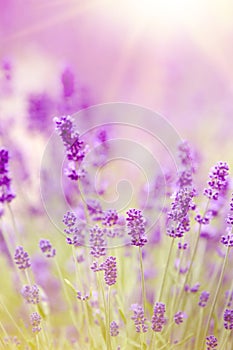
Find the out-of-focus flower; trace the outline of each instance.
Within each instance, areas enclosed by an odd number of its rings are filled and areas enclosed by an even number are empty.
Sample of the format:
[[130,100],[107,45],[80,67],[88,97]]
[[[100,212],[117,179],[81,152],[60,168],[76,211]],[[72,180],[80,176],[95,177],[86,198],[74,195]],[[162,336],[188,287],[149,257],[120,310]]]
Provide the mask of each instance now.
[[32,331],[33,333],[37,333],[41,331],[41,326],[40,328],[41,321],[41,317],[37,312],[33,312],[30,316],[30,322],[32,326]]
[[9,161],[9,154],[8,150],[4,149],[0,149],[0,201],[1,203],[10,202],[15,198],[15,194],[12,192],[11,185],[11,179],[9,175],[8,163]]
[[39,289],[37,285],[31,285],[33,286],[26,285],[22,288],[21,293],[22,295],[25,300],[28,304],[38,304],[40,301],[39,293]]
[[160,302],[157,302],[154,307],[152,319],[151,323],[152,325],[151,327],[154,332],[161,332],[163,328],[166,323],[165,312],[166,311],[165,304]]
[[138,333],[142,332],[144,333],[148,331],[148,326],[146,323],[147,319],[146,319],[144,314],[144,310],[142,306],[138,304],[133,304],[131,307],[132,311],[133,309],[134,314],[131,318],[134,322],[136,328],[136,332],[138,332]]
[[119,333],[119,328],[118,324],[114,321],[113,320],[110,324],[110,334],[112,337],[116,337]]
[[31,265],[30,259],[28,253],[25,251],[24,250],[22,246],[20,246],[16,248],[14,258],[15,262],[19,269],[26,269],[30,267]]
[[208,187],[204,189],[204,195],[211,199],[217,200],[220,194],[224,192],[227,188],[228,182],[227,178],[229,174],[229,167],[227,163],[225,162],[218,162],[211,170],[209,174],[209,176]]
[[39,246],[41,250],[44,254],[46,257],[50,258],[55,256],[56,255],[56,251],[55,248],[52,247],[52,245],[49,240],[43,239],[41,239],[39,243]]
[[200,296],[199,303],[197,304],[201,307],[205,307],[208,301],[210,294],[209,292],[205,291],[203,291]]
[[131,209],[127,211],[127,217],[126,219],[127,223],[128,233],[131,237],[131,245],[142,247],[147,243],[147,239],[145,231],[145,220],[142,215],[141,210],[135,209]]
[[94,256],[96,258],[100,258],[98,257],[102,256],[106,255],[106,242],[104,238],[104,232],[102,228],[101,228],[97,225],[94,226],[94,227],[90,229],[90,244],[91,250],[90,254]]

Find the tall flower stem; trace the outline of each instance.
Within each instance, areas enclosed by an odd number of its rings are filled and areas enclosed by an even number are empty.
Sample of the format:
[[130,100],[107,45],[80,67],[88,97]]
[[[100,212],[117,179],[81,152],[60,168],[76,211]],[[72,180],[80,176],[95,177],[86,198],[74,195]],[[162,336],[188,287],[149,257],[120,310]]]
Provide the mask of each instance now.
[[163,277],[162,279],[162,283],[159,296],[158,299],[158,301],[161,301],[164,291],[165,285],[167,274],[171,259],[173,247],[174,246],[175,238],[173,237],[171,241],[169,251],[167,260],[166,265],[164,271]]
[[64,280],[63,276],[58,263],[55,256],[55,259],[54,257],[56,267],[58,272],[59,278],[61,282],[65,296],[67,302],[69,306],[69,310],[71,318],[77,330],[79,329],[79,327],[76,320],[74,313],[72,304],[68,294],[67,291]]
[[140,267],[141,277],[142,293],[142,298],[144,311],[145,313],[146,307],[146,298],[145,283],[144,272],[143,265],[142,248],[143,247],[139,247],[139,253]]
[[197,330],[196,340],[195,343],[195,349],[193,350],[198,350],[199,348],[199,342],[198,342],[200,338],[201,332],[201,330],[203,326],[203,317],[204,311],[202,307],[201,307],[199,320]]
[[[222,267],[221,272],[216,290],[214,297],[209,314],[208,321],[207,319],[206,327],[204,332],[203,339],[205,339],[207,334],[212,317],[212,315],[214,311],[218,297],[220,292],[222,281],[224,276],[227,263],[229,252],[230,247],[228,245],[227,250],[224,259],[224,261]],[[204,346],[204,341],[203,344],[202,346]]]
[[[107,350],[112,350],[111,345],[110,333],[109,329],[110,325],[108,323],[109,318],[108,313],[108,303],[105,297],[104,287],[99,275],[100,274],[97,274],[98,278],[98,280],[102,295],[104,305],[105,317],[106,336],[106,340]],[[108,297],[107,298],[108,300]]]
[[29,340],[25,337],[25,336],[21,329],[18,325],[16,321],[14,319],[9,311],[5,305],[2,301],[0,297],[0,304],[12,322],[17,330],[19,332],[26,342]]
[[[184,290],[185,285],[186,285],[189,280],[190,275],[193,264],[197,253],[197,250],[200,236],[202,225],[200,222],[199,227],[196,237],[194,245],[193,253],[192,254],[189,268],[186,275],[185,280],[183,284],[182,289],[180,294],[180,298],[178,298],[177,302],[177,306],[179,309],[181,301],[183,296]],[[210,199],[208,199],[204,213],[203,215],[204,217],[208,209],[210,201]]]

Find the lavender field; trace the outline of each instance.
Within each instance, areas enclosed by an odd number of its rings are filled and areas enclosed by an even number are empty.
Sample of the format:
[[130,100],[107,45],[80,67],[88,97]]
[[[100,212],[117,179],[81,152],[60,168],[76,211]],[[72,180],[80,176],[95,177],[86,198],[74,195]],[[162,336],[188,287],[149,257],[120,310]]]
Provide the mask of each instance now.
[[232,19],[233,5],[227,1],[159,0],[155,1],[71,0],[30,1],[9,0],[0,2],[0,254],[1,281],[0,286],[0,349],[10,349],[147,350],[233,350],[233,344],[233,164],[232,151],[233,93],[232,89],[233,29]]

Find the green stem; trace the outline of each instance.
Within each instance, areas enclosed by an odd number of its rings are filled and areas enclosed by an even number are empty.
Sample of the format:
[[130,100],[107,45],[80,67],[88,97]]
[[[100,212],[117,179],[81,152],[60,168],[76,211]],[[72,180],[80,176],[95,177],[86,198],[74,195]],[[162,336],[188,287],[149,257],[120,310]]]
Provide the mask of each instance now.
[[109,328],[108,319],[108,309],[106,300],[104,290],[103,284],[100,278],[99,274],[97,275],[98,277],[99,283],[101,290],[104,305],[105,317],[106,334],[106,340],[107,350],[111,350],[111,344]]
[[28,339],[25,336],[23,332],[21,331],[20,327],[19,327],[14,319],[10,313],[7,308],[4,304],[0,298],[0,303],[2,307],[5,311],[8,316],[18,331],[27,343]]
[[146,311],[146,297],[145,284],[144,271],[143,266],[142,249],[143,248],[139,247],[139,253],[140,267],[141,277],[142,293],[142,297],[144,312]]
[[[188,282],[191,270],[192,267],[196,256],[199,241],[202,225],[200,222],[198,232],[196,236],[196,240],[195,240],[193,253],[191,257],[190,265],[186,275],[180,295],[180,299],[179,297],[178,300],[177,306],[179,309],[180,305],[180,301],[181,302],[184,291],[184,288],[185,286]],[[208,199],[204,213],[203,215],[204,217],[208,209],[210,201],[210,199]]]
[[201,307],[199,321],[198,323],[197,334],[195,342],[195,349],[193,350],[198,350],[198,346],[199,342],[198,343],[200,336],[202,327],[203,319],[203,307]]
[[165,285],[167,274],[170,263],[172,252],[172,251],[174,244],[175,240],[173,236],[171,243],[170,242],[170,246],[168,256],[164,272],[163,276],[162,283],[159,296],[158,299],[158,301],[161,301],[162,296],[163,296]]
[[229,338],[230,333],[230,331],[226,337],[225,335],[223,342],[220,347],[219,350],[226,350],[226,346]]
[[224,259],[224,261],[222,267],[220,276],[216,290],[213,302],[212,303],[211,308],[209,314],[208,321],[207,321],[205,330],[203,338],[203,343],[202,348],[204,345],[204,341],[206,337],[209,327],[216,304],[220,291],[222,282],[224,275],[228,258],[229,253],[229,249],[230,247],[228,245],[227,250]]
[[77,324],[73,309],[73,307],[68,294],[66,288],[62,274],[58,263],[55,256],[54,260],[58,272],[59,278],[61,282],[65,296],[67,302],[69,306],[69,310],[71,317],[72,320],[74,325],[75,325],[76,329],[79,330],[79,325]]

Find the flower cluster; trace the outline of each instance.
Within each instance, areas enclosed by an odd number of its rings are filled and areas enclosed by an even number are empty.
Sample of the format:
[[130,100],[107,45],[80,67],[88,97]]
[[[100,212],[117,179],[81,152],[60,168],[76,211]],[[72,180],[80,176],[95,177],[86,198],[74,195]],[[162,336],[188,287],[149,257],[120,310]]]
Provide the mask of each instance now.
[[40,322],[41,324],[41,317],[37,312],[33,312],[30,316],[30,322],[32,327],[32,331],[33,333],[37,333],[41,331]]
[[201,307],[205,307],[208,301],[210,294],[209,292],[205,291],[203,291],[200,296],[199,303],[197,304]]
[[161,332],[163,328],[163,327],[166,323],[165,312],[166,311],[165,304],[160,302],[157,302],[154,307],[152,319],[152,330],[155,332]]
[[230,330],[232,330],[233,328],[233,309],[226,309],[224,312],[224,325],[225,329]]
[[227,188],[228,184],[228,180],[227,180],[229,173],[229,167],[227,163],[225,162],[218,162],[211,170],[209,174],[209,176],[208,187],[204,189],[204,195],[208,197],[210,199],[217,200],[219,197],[219,195],[224,193]]
[[49,240],[43,239],[41,239],[39,243],[39,246],[42,252],[46,257],[50,258],[55,256],[56,255],[56,251],[55,248],[53,248]]
[[90,238],[89,240],[91,249],[90,254],[94,256],[96,258],[100,258],[98,257],[102,256],[106,255],[106,242],[104,236],[104,232],[102,228],[101,228],[97,225],[96,225],[90,229]]
[[30,259],[28,253],[25,251],[24,250],[22,246],[20,246],[16,248],[14,258],[15,262],[19,269],[24,269],[22,270],[29,268],[31,265]]
[[193,199],[195,195],[195,190],[186,188],[182,188],[173,194],[173,201],[171,205],[171,209],[168,213],[168,219],[170,224],[167,229],[167,234],[171,237],[179,237],[179,238],[183,237],[184,233],[190,230],[190,226],[189,211],[191,210],[195,210],[196,206],[193,202]]
[[15,198],[15,194],[12,192],[11,185],[11,179],[9,175],[8,163],[9,161],[9,154],[8,150],[2,149],[0,149],[0,201],[1,203],[10,202]]
[[113,320],[110,324],[110,334],[112,337],[116,337],[119,333],[119,328],[118,324],[114,321]]
[[218,342],[217,338],[213,335],[209,335],[211,336],[206,337],[206,340],[207,350],[217,350]]
[[104,275],[105,281],[108,286],[110,286],[116,283],[117,273],[116,261],[116,257],[110,256],[101,264],[99,268],[100,270],[104,270]]
[[127,223],[128,233],[131,237],[131,245],[142,247],[147,243],[147,239],[145,231],[145,220],[142,215],[141,210],[135,209],[131,209],[127,211],[127,217],[126,219]]
[[174,315],[174,322],[178,325],[182,323],[183,323],[184,319],[184,315],[185,316],[183,312],[180,311],[178,312]]
[[64,216],[63,218],[63,222],[66,226],[66,228],[64,230],[67,236],[66,235],[66,240],[67,244],[77,246],[81,246],[84,244],[85,238],[81,227],[76,226],[77,219],[76,215],[72,212],[68,211]]
[[33,286],[26,285],[22,287],[21,293],[22,295],[25,300],[28,304],[38,304],[40,301],[39,293],[39,289],[37,285],[31,285]]
[[66,170],[66,175],[72,180],[76,181],[81,178],[85,176],[85,170],[80,166],[84,159],[87,151],[87,147],[84,142],[80,138],[79,134],[75,131],[74,120],[69,116],[64,116],[60,118],[53,118],[56,125],[56,129],[62,140],[66,150],[66,155],[69,162],[68,167]]
[[193,153],[190,146],[187,141],[183,141],[178,147],[178,155],[180,159],[181,163],[181,169],[178,175],[178,187],[180,188],[184,188],[193,187],[193,178],[192,178],[195,168],[194,170],[193,162],[194,158]]
[[136,328],[136,332],[138,332],[138,333],[142,332],[144,333],[148,331],[148,326],[146,323],[147,319],[146,319],[144,314],[144,310],[142,306],[138,304],[133,304],[131,307],[132,311],[133,309],[134,314],[131,318],[134,322]]

